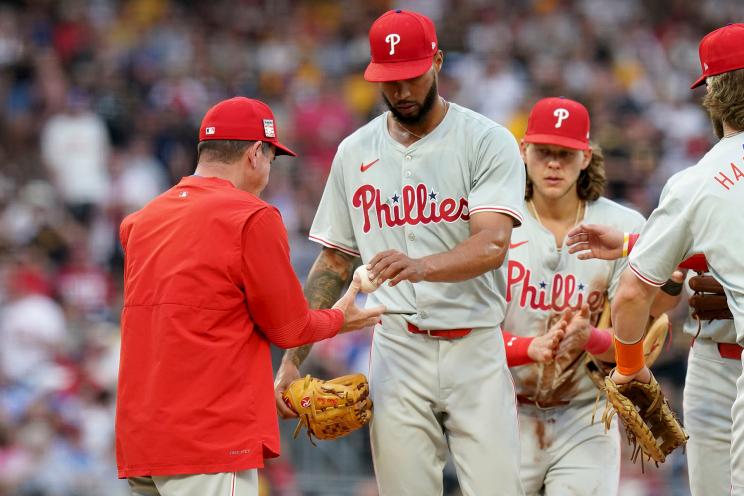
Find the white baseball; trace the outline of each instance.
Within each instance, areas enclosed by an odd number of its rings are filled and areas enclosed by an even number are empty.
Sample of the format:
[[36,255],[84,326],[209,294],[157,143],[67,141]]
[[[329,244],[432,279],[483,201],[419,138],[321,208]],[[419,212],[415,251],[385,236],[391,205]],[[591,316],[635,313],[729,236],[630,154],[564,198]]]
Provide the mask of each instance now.
[[365,293],[370,293],[374,291],[378,288],[378,285],[371,281],[369,277],[368,271],[365,265],[360,265],[355,271],[356,274],[359,274],[361,282],[360,292]]

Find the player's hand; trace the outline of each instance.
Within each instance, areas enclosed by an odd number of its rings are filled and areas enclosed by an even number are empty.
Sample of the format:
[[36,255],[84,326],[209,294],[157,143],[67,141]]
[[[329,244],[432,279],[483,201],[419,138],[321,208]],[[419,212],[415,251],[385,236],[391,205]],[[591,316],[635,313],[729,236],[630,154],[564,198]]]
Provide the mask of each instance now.
[[283,359],[275,379],[274,386],[275,400],[277,411],[280,417],[285,419],[290,418],[297,417],[296,413],[286,405],[282,398],[282,394],[289,386],[293,381],[300,378],[300,374],[296,365],[289,360]]
[[417,259],[409,257],[405,254],[396,250],[388,250],[379,253],[373,257],[367,266],[370,280],[376,281],[378,285],[390,279],[389,286],[395,286],[400,282],[406,280],[414,283],[425,280],[426,274],[426,266],[422,259]]
[[382,305],[370,308],[362,309],[355,305],[355,300],[361,286],[361,282],[359,274],[355,273],[351,283],[345,294],[334,304],[332,308],[342,310],[344,314],[344,323],[339,333],[375,326],[378,323],[381,316],[387,309]]
[[560,343],[556,355],[561,355],[576,350],[583,350],[587,343],[591,333],[590,311],[588,305],[586,303],[575,313],[570,310],[565,311],[562,318],[568,322],[566,327],[565,336]]
[[650,382],[651,376],[650,370],[645,366],[636,373],[632,375],[626,375],[620,374],[616,369],[611,373],[611,378],[617,385],[629,383],[633,380],[648,384]]
[[581,224],[568,232],[566,243],[569,248],[569,254],[578,253],[577,257],[582,260],[594,259],[614,260],[621,257],[624,239],[624,233],[612,227],[603,225],[593,224]]
[[545,334],[535,337],[530,343],[527,350],[528,358],[537,363],[550,363],[554,358],[559,345],[565,334],[565,329],[567,325],[567,321],[563,319],[559,319]]

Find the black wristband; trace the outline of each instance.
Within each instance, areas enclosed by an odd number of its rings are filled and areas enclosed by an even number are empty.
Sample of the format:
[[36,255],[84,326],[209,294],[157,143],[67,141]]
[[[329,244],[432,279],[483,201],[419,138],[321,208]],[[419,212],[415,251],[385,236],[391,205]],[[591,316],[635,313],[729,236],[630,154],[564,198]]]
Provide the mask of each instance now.
[[668,294],[672,296],[676,296],[680,294],[682,290],[683,283],[679,282],[675,282],[669,278],[660,288],[661,290]]

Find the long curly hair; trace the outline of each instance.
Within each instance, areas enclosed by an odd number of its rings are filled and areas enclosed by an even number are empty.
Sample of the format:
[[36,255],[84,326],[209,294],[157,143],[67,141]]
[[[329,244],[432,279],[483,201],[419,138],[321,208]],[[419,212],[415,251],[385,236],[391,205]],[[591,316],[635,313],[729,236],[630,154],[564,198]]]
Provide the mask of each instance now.
[[[602,195],[607,181],[606,178],[604,162],[604,156],[600,146],[594,143],[590,143],[593,153],[588,167],[581,172],[576,184],[578,196],[581,200],[591,202],[595,201]],[[531,199],[533,194],[533,186],[528,174],[526,178],[525,199],[527,200]]]
[[713,76],[707,77],[708,93],[703,97],[702,104],[708,112],[719,138],[723,136],[722,122],[725,122],[736,130],[744,130],[744,69],[736,70]]

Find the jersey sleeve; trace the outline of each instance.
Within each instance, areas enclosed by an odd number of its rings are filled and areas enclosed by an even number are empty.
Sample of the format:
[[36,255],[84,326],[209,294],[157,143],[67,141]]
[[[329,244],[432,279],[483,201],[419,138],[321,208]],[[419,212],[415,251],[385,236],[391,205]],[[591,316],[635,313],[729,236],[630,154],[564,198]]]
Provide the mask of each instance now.
[[344,181],[343,172],[343,143],[335,155],[327,182],[310,230],[309,239],[313,241],[353,256],[360,256],[354,233]]
[[274,207],[268,207],[254,214],[245,224],[242,235],[242,248],[243,286],[251,318],[265,336],[273,343],[282,348],[295,347],[334,336],[340,329],[343,324],[343,313],[339,310],[309,310],[299,281],[291,264],[287,234],[279,213]]
[[680,182],[670,180],[662,192],[661,199],[658,207],[653,211],[643,229],[628,259],[628,265],[635,275],[648,284],[659,287],[665,283],[679,263],[686,257],[692,245],[692,233],[690,227],[691,214],[690,210],[692,203],[689,197],[685,197],[686,188],[676,187],[671,187],[673,181],[677,186]]
[[468,198],[468,202],[470,214],[481,212],[498,212],[512,217],[515,225],[521,225],[523,219],[521,211],[524,199],[525,183],[525,169],[516,140],[509,131],[502,127],[496,126],[489,129],[478,144],[475,153],[475,161],[472,185]]
[[[628,265],[628,257],[621,257],[613,262],[612,272],[608,289],[608,296],[611,301],[614,297],[618,288],[622,273],[624,272]],[[645,224],[645,218],[640,214],[636,214],[631,221],[627,222],[622,226],[620,226],[623,231],[629,233],[640,233]]]

